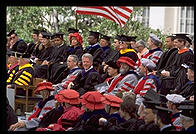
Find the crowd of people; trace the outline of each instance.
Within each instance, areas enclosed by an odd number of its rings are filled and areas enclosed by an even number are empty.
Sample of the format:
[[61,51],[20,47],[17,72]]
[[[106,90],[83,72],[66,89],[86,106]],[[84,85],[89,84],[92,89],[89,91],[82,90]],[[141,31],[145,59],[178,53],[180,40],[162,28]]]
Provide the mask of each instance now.
[[[7,52],[7,93],[11,92],[16,85],[23,86],[28,86],[32,84],[33,78],[40,78],[46,80],[42,82],[38,83],[35,93],[42,95],[42,100],[36,104],[30,117],[23,121],[19,121],[15,117],[15,110],[9,105],[13,103],[7,94],[7,129],[10,131],[84,131],[88,130],[95,131],[194,131],[194,41],[187,36],[189,34],[176,34],[167,36],[164,43],[154,34],[150,34],[147,42],[136,37],[125,35],[116,35],[111,42],[111,37],[95,31],[89,31],[88,41],[89,45],[84,48],[83,43],[83,39],[78,29],[68,28],[69,35],[67,37],[70,42],[65,42],[64,37],[64,33],[56,33],[52,34],[44,30],[40,30],[34,29],[32,34],[33,42],[27,44],[24,40],[20,39],[15,30],[8,33]],[[20,95],[25,95],[25,90],[19,87],[15,92]],[[162,46],[164,45],[167,50],[163,51]]]

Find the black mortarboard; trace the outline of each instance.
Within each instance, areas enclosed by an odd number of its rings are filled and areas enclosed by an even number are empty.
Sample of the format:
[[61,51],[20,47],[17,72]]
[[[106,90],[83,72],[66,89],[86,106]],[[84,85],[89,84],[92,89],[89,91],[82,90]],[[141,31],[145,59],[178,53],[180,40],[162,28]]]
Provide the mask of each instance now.
[[69,33],[75,33],[80,31],[78,29],[70,28],[68,30]]
[[136,43],[136,40],[137,36],[128,36],[130,41],[135,41]]
[[52,41],[55,37],[55,34],[57,33],[55,33],[51,35],[51,39]]
[[121,38],[121,36],[120,35],[116,35],[114,39],[120,40]]
[[129,37],[125,35],[121,35],[120,41],[130,42],[130,37]]
[[115,69],[119,69],[119,66],[116,64],[117,63],[111,60],[109,61],[107,61],[106,64]]
[[100,33],[98,32],[92,31],[88,31],[90,32],[89,36],[93,36],[98,39],[99,39],[99,37]]
[[38,35],[39,34],[39,30],[35,29],[33,29],[33,34],[37,34]]
[[11,30],[7,35],[7,36],[11,36],[12,34],[16,34],[15,31],[16,30]]
[[110,39],[111,37],[104,35],[103,36],[102,34],[101,39],[106,39],[104,40],[110,41]]
[[186,101],[181,102],[178,108],[180,111],[181,109],[181,114],[188,117],[193,118],[194,118],[194,102],[188,100],[184,100]]
[[52,35],[46,32],[41,32],[42,36],[42,38],[50,39],[51,36]]
[[187,40],[187,35],[190,35],[185,33],[181,33],[179,34],[173,34],[175,39],[182,39]]
[[155,106],[155,110],[157,115],[158,116],[162,119],[167,120],[169,123],[171,121],[170,117],[171,119],[171,114],[173,111],[165,107]]
[[59,33],[55,33],[54,36],[54,38],[59,38],[63,39],[63,37],[64,33],[60,32]]
[[155,109],[156,104],[157,105],[160,106],[160,102],[156,101],[154,101],[144,100],[143,103],[145,107],[146,108]]

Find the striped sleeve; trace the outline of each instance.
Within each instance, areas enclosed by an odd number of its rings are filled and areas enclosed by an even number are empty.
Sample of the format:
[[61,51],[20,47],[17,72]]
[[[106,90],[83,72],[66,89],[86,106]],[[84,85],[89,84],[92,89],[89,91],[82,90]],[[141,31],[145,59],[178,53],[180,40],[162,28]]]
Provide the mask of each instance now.
[[30,83],[32,79],[32,71],[34,70],[23,70],[19,75],[15,81],[13,82],[16,84],[22,86],[28,86]]
[[142,90],[140,90],[140,96],[144,96],[149,89],[151,89],[157,92],[157,88],[153,79],[147,79]]
[[155,51],[150,57],[151,60],[156,64],[157,64],[160,58],[163,53],[162,51]]
[[7,84],[11,83],[13,79],[15,76],[16,71],[14,70],[12,70],[12,71],[9,76],[9,77],[6,82],[7,82]]

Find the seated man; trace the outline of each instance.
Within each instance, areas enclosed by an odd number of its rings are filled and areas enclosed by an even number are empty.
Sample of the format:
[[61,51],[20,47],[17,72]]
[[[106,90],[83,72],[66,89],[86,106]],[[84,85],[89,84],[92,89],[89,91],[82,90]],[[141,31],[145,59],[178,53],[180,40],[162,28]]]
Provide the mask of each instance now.
[[53,85],[53,89],[54,88],[56,93],[55,94],[61,90],[66,89],[67,89],[68,84],[73,81],[74,81],[77,76],[77,75],[83,70],[79,68],[78,65],[79,60],[77,56],[75,55],[69,55],[69,57],[67,59],[67,66],[69,70],[69,73],[66,78],[62,80],[62,82],[55,85]]
[[80,94],[81,95],[89,91],[91,91],[95,90],[94,87],[96,85],[100,83],[101,81],[101,77],[99,73],[93,68],[93,56],[91,54],[87,53],[86,53],[82,56],[82,60],[83,68],[84,68],[80,74],[78,74],[74,81],[69,83],[68,88],[69,90],[70,88],[75,90],[79,92]]
[[[26,54],[17,53],[17,56],[20,57],[18,61],[19,67],[18,66],[18,70],[14,75],[14,77],[10,78],[8,78],[7,83],[7,96],[10,104],[14,109],[14,97],[13,99],[15,91],[14,89],[15,85],[22,86],[26,87],[31,84],[33,76],[34,71],[32,65],[28,62],[30,62],[29,57],[30,59],[30,55]],[[26,93],[24,89],[23,88],[19,88],[16,90],[16,94],[25,95]]]
[[124,92],[125,91],[132,91],[135,87],[138,81],[137,75],[135,71],[134,73],[136,63],[130,58],[128,57],[120,57],[117,62],[117,65],[120,66],[120,73],[114,77],[110,83],[104,86],[97,87],[97,91],[98,90],[102,93],[111,94],[115,95],[115,94]]
[[24,121],[20,121],[10,126],[9,130],[12,131],[26,131],[33,130],[40,125],[39,124],[39,123],[45,114],[51,110],[55,107],[55,103],[54,96],[52,95],[50,95],[50,91],[51,91],[55,90],[52,87],[52,83],[48,82],[42,82],[37,85],[37,90],[36,88],[35,93],[40,93],[42,95],[43,99],[44,100],[39,101],[36,106],[35,106],[32,114],[28,119]]
[[139,81],[135,87],[134,92],[136,95],[136,103],[137,105],[141,105],[142,101],[144,100],[143,96],[146,94],[149,89],[151,89],[157,92],[158,92],[159,87],[160,89],[160,84],[159,80],[156,76],[152,74],[153,69],[157,66],[155,64],[152,60],[144,58],[143,58],[139,61],[141,61],[141,64],[139,68],[140,68],[140,72],[144,75]]

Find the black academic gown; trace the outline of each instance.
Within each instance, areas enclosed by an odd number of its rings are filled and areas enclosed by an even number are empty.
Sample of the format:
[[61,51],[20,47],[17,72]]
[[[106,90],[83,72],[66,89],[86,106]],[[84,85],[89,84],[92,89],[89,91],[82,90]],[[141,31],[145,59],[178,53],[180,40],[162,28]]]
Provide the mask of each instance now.
[[153,122],[149,122],[151,123],[141,125],[138,130],[139,131],[160,131],[160,128]]
[[99,73],[93,68],[91,69],[86,72],[85,72],[84,68],[83,70],[80,74],[79,73],[73,82],[74,84],[73,88],[72,86],[71,89],[73,89],[79,92],[80,94],[81,95],[82,95],[87,92],[89,91],[93,91],[95,90],[94,86],[101,83],[101,77]]
[[159,73],[160,72],[166,67],[168,67],[166,65],[168,61],[171,63],[169,59],[172,54],[172,53],[176,53],[178,49],[177,48],[173,48],[171,49],[170,49],[164,52],[161,56],[157,64],[156,69]]
[[63,70],[67,67],[66,65],[66,61],[69,54],[69,49],[66,44],[64,44],[60,46],[55,46],[53,51],[51,55],[51,60],[49,60],[50,64],[48,69],[47,76],[48,81],[49,81],[55,84],[56,83],[60,82],[62,80],[56,80],[57,78]]
[[194,82],[188,81],[181,89],[179,94],[188,99],[191,98],[189,97],[194,95]]
[[188,80],[186,76],[187,69],[181,66],[183,64],[187,64],[194,61],[194,55],[190,51],[186,51],[186,52],[179,54],[177,52],[174,58],[170,64],[167,68],[167,69],[165,70],[170,72],[170,77],[165,77],[161,79],[161,94],[163,94],[165,95],[169,93],[169,90],[175,89],[179,92],[182,87]]
[[80,62],[83,54],[83,50],[82,46],[78,46],[76,47],[72,46],[70,47],[69,48],[69,53],[73,55],[73,54],[78,56],[79,60]]
[[[41,65],[38,64],[34,65],[34,77],[38,78],[47,79],[47,77],[48,65]],[[39,61],[38,59],[38,61],[43,62],[45,60],[50,61],[51,59],[51,53],[53,52],[54,48],[55,47],[51,46],[47,48],[45,48],[42,50],[40,52],[38,56]]]

